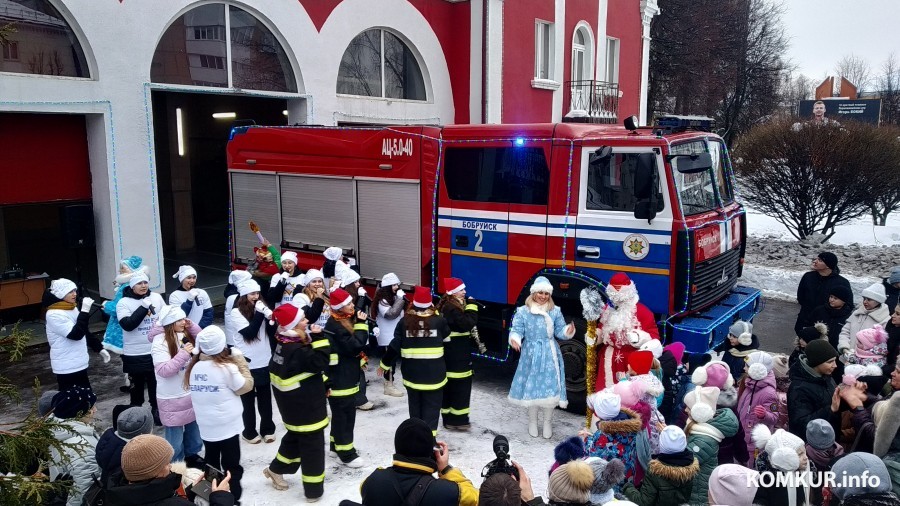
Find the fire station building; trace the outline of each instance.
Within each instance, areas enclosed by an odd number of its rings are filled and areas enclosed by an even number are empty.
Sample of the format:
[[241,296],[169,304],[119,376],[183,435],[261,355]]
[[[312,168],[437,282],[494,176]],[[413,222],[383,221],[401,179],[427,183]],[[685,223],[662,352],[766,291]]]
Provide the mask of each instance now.
[[[192,263],[207,278],[227,276],[230,228],[229,218],[225,147],[232,126],[250,124],[287,125],[292,124],[347,125],[556,122],[567,121],[610,123],[635,114],[645,123],[650,21],[660,11],[653,0],[0,0],[0,272],[5,278],[20,279],[12,270],[81,279],[87,287],[109,298],[120,259],[138,254],[150,268],[152,289],[160,291],[180,263]],[[0,284],[0,311],[24,299],[6,297]]]

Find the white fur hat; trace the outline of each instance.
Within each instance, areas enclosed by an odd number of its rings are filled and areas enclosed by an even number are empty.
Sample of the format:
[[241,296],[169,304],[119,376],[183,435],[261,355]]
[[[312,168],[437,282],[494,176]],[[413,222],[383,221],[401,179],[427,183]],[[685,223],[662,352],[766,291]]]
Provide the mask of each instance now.
[[158,325],[163,326],[172,324],[182,319],[186,318],[186,314],[180,307],[173,305],[164,305],[159,312]]
[[178,279],[180,283],[187,277],[192,275],[196,277],[197,273],[195,269],[191,266],[187,265],[181,265],[178,270],[172,277]]
[[640,350],[645,351],[651,351],[655,359],[659,359],[663,352],[663,347],[660,340],[654,339],[651,338],[640,346]]
[[712,419],[716,411],[716,406],[720,391],[718,387],[698,387],[685,395],[684,400],[685,404],[690,410],[690,418],[699,423],[704,423]]
[[757,448],[765,450],[768,455],[770,464],[778,470],[789,472],[799,469],[800,463],[798,451],[805,448],[805,443],[801,438],[783,429],[777,429],[773,434],[765,424],[757,424],[752,431],[752,439]]
[[543,276],[540,276],[535,279],[530,288],[530,293],[543,292],[547,293],[552,294],[553,290],[553,286],[547,278]]
[[400,281],[398,277],[395,273],[391,272],[386,274],[382,278],[381,283],[381,287],[391,286],[400,284]]
[[286,260],[288,260],[294,262],[295,264],[298,263],[298,258],[296,253],[292,251],[286,251],[281,254],[281,260],[282,262]]
[[753,379],[758,381],[766,377],[773,367],[774,363],[772,356],[765,352],[757,351],[748,355],[746,363],[748,364],[748,375]]
[[63,299],[69,293],[77,288],[75,283],[65,278],[59,278],[51,282],[50,289],[50,293],[59,299]]

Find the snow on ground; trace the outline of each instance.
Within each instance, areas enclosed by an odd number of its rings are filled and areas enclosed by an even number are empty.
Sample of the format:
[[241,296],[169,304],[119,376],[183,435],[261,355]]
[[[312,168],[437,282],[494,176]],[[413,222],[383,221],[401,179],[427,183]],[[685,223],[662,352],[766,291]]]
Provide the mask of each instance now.
[[[506,401],[511,374],[503,379],[490,378],[486,381],[475,381],[472,394],[472,428],[467,432],[448,431],[440,428],[437,438],[449,444],[450,463],[462,471],[478,488],[482,482],[481,471],[485,464],[495,458],[491,447],[495,434],[505,435],[509,440],[511,457],[524,467],[532,480],[535,494],[545,495],[548,471],[553,462],[553,450],[556,444],[565,437],[576,435],[584,420],[584,416],[579,416],[557,409],[554,416],[554,434],[552,439],[532,438],[527,434],[527,414],[524,408],[513,406]],[[360,469],[350,469],[340,464],[338,460],[326,456],[325,493],[319,505],[337,505],[343,498],[360,502],[359,485],[377,467],[391,466],[394,433],[398,425],[408,417],[407,398],[383,397],[381,380],[371,371],[367,374],[370,380],[368,398],[379,406],[368,412],[357,411],[355,431],[355,445],[368,464]],[[254,445],[241,442],[242,464],[244,468],[242,505],[303,504],[303,493],[299,475],[285,476],[292,487],[286,491],[276,491],[262,472],[274,456],[284,431],[278,410],[274,409],[278,441],[271,444],[262,443]]]
[[858,301],[862,289],[888,275],[891,267],[900,264],[900,215],[890,215],[885,226],[874,226],[868,216],[836,228],[836,234],[826,243],[822,244],[814,240],[798,241],[792,237],[786,228],[774,218],[748,208],[747,218],[748,234],[746,261],[740,283],[761,289],[765,297],[792,301],[796,301],[796,288],[802,275],[810,268],[811,261],[820,251],[827,250],[835,253],[839,257],[838,265],[841,272],[850,282]]

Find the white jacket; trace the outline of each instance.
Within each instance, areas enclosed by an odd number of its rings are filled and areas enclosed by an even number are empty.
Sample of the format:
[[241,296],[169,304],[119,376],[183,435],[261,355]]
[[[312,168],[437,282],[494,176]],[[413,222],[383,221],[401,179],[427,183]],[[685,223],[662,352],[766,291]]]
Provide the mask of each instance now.
[[272,350],[266,330],[268,322],[264,322],[260,327],[257,333],[258,339],[252,342],[245,341],[244,336],[239,332],[251,324],[241,313],[239,309],[235,307],[231,312],[231,317],[234,327],[233,341],[235,346],[241,350],[244,356],[250,359],[249,365],[250,369],[256,369],[267,367],[272,357]]
[[54,309],[48,310],[46,314],[46,332],[50,350],[51,368],[54,374],[68,374],[88,369],[89,359],[86,336],[75,341],[66,337],[74,328],[80,312],[76,307],[70,310]]
[[74,485],[68,494],[67,506],[81,506],[84,494],[93,482],[92,474],[101,477],[101,470],[96,460],[95,451],[99,439],[92,426],[75,419],[61,421],[71,430],[54,430],[54,437],[60,442],[72,445],[81,445],[77,449],[69,447],[65,448],[63,456],[58,453],[56,449],[52,448],[49,468],[51,481],[55,481],[62,476],[68,475],[73,479]]
[[856,349],[856,335],[859,331],[871,328],[877,324],[884,326],[891,316],[886,304],[883,303],[871,311],[866,310],[862,305],[852,313],[843,327],[839,335],[838,351],[843,354],[847,351],[852,351]]
[[[151,355],[151,342],[148,338],[149,332],[151,328],[158,318],[158,313],[165,304],[162,296],[152,291],[149,296],[151,300],[151,304],[155,310],[154,314],[148,315],[138,327],[133,330],[129,331],[123,329],[123,354],[127,356]],[[142,306],[141,301],[130,297],[124,297],[116,304],[116,317],[118,321],[131,315],[137,308]]]
[[226,343],[232,347],[234,344],[233,336],[236,331],[235,325],[231,316],[231,312],[239,296],[240,295],[234,294],[228,297],[225,302],[224,315],[224,329],[226,337]]

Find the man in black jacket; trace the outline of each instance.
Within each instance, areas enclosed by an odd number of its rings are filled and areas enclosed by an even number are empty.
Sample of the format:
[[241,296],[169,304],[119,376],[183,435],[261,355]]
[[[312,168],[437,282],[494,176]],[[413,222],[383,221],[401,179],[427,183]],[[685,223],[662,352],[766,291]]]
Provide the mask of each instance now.
[[841,401],[835,382],[831,375],[835,369],[838,352],[824,339],[815,339],[806,346],[805,352],[790,368],[791,383],[787,395],[789,426],[789,431],[805,441],[807,424],[814,419],[822,419],[831,423],[837,433],[840,429],[840,417],[839,412]]
[[825,251],[820,253],[812,262],[811,271],[804,274],[801,279],[797,291],[797,300],[801,307],[795,325],[795,333],[799,332],[802,328],[811,326],[815,323],[810,316],[817,306],[827,304],[831,290],[838,285],[842,285],[851,290],[849,281],[841,276],[836,255],[830,252]]
[[[445,442],[436,442],[430,427],[423,420],[412,418],[401,423],[395,434],[395,452],[391,467],[377,469],[364,480],[361,486],[362,504],[366,506],[401,506],[411,499],[410,503],[425,506],[477,506],[479,493],[462,472],[449,464],[449,450]],[[438,473],[438,480],[431,475]]]

